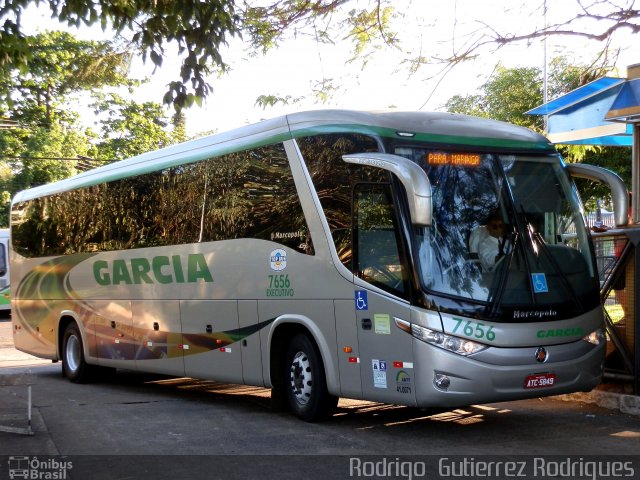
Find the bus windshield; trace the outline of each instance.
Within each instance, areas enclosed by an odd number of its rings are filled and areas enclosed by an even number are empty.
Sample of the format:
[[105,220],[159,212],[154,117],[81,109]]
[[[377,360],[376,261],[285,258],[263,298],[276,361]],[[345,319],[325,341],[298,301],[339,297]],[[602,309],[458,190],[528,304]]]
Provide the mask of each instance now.
[[[511,155],[439,151],[424,148],[398,147],[394,153],[410,158],[426,170],[433,189],[433,226],[416,229],[415,240],[417,246],[420,280],[425,291],[449,297],[455,297],[486,305],[488,316],[527,321],[542,320],[540,311],[548,311],[549,320],[564,316],[555,307],[567,311],[567,305],[572,315],[595,308],[598,300],[596,275],[590,241],[583,221],[580,201],[557,156]],[[505,316],[505,309],[512,311]]]

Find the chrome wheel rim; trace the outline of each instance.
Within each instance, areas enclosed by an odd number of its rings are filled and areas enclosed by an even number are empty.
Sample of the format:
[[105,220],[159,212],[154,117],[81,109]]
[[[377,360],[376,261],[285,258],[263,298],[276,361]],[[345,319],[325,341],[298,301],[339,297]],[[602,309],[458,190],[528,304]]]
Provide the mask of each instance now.
[[80,350],[80,342],[76,335],[70,335],[67,340],[65,354],[65,358],[67,363],[67,367],[71,372],[75,372],[79,369],[81,355]]
[[305,353],[301,351],[295,354],[291,365],[290,376],[291,389],[297,402],[302,405],[306,405],[311,400],[312,386],[312,381],[311,364],[308,357]]

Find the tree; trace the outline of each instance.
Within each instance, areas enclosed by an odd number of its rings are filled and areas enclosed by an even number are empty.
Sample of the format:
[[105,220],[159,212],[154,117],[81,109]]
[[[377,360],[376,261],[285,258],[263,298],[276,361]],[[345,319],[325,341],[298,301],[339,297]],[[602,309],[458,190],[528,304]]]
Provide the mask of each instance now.
[[327,28],[316,29],[316,22],[322,20],[329,25],[333,20],[333,14],[341,13],[338,24],[344,25],[348,36],[356,41],[361,51],[369,40],[382,35],[389,44],[394,36],[387,32],[387,23],[392,9],[381,4],[391,2],[378,0],[371,10],[353,9],[343,13],[339,9],[351,0],[277,0],[270,4],[258,1],[242,3],[231,0],[185,0],[178,2],[171,0],[134,0],[115,2],[108,0],[6,0],[4,6],[0,8],[0,22],[0,66],[9,63],[22,67],[27,66],[31,60],[31,53],[22,31],[22,17],[28,4],[47,4],[52,13],[52,17],[70,26],[93,25],[98,24],[104,29],[111,28],[132,53],[138,54],[158,67],[162,65],[169,42],[177,44],[181,64],[178,78],[170,83],[163,99],[165,104],[172,104],[178,110],[200,101],[212,91],[205,77],[214,72],[226,72],[227,64],[223,59],[221,51],[232,37],[247,34],[253,48],[263,51],[275,47],[287,32],[312,27],[319,41],[334,41],[326,34]]
[[118,36],[131,35],[128,39],[130,49],[140,53],[146,61],[147,57],[157,66],[161,66],[167,42],[176,41],[182,61],[180,79],[172,82],[165,96],[165,102],[172,102],[180,108],[209,93],[210,88],[204,79],[214,66],[225,68],[219,50],[221,46],[226,44],[228,36],[238,34],[240,17],[236,14],[234,2],[230,0],[200,1],[144,0],[115,2],[108,0],[97,0],[90,2],[74,0],[8,0],[0,12],[0,20],[5,19],[0,32],[0,65],[11,61],[23,66],[29,65],[31,55],[24,42],[21,21],[24,10],[31,3],[47,3],[54,17],[70,26],[99,24],[103,29],[112,28]]
[[[80,158],[93,155],[90,140],[75,122],[72,114],[66,114],[69,121],[61,122],[56,119],[47,126],[35,124],[21,124],[12,130],[0,130],[0,166],[7,174],[2,180],[0,187],[1,204],[0,211],[7,213],[11,197],[20,190],[62,179],[77,173],[77,168]],[[1,215],[0,226],[6,227],[8,223],[8,216]]]
[[[54,115],[60,116],[63,112],[61,106],[70,95],[77,92],[107,86],[119,86],[133,83],[126,77],[130,55],[115,51],[110,43],[104,42],[82,41],[65,32],[45,32],[34,36],[24,37],[23,42],[29,49],[30,55],[28,65],[24,65],[14,59],[0,64],[0,114],[11,112],[13,117],[22,117],[23,122],[28,115],[30,123],[51,124]],[[42,118],[38,118],[37,110],[41,112]]]
[[[80,158],[94,155],[91,139],[78,123],[78,115],[70,106],[74,94],[106,86],[128,85],[132,83],[127,77],[128,56],[115,51],[108,42],[80,41],[68,33],[60,32],[46,32],[33,36],[24,36],[22,42],[29,50],[29,64],[24,66],[10,58],[0,65],[0,116],[10,116],[16,124],[15,128],[0,130],[0,158],[13,174],[3,182],[2,195],[9,198],[19,190],[61,179],[76,173]],[[0,224],[6,225],[8,217],[3,217]],[[4,202],[3,208],[8,208],[8,202]]]
[[[481,93],[464,96],[457,95],[449,99],[445,104],[447,111],[501,120],[542,132],[543,128],[541,116],[526,115],[525,113],[543,103],[543,73],[539,67],[526,67],[508,68],[498,65],[491,76],[481,88]],[[594,68],[584,65],[573,64],[565,57],[560,56],[551,60],[549,71],[548,91],[551,99],[558,97],[604,75],[607,71],[607,67]]]
[[[438,53],[403,47],[393,27],[397,3],[390,0],[374,0],[368,8],[348,7],[359,4],[354,0],[273,0],[269,2],[248,0],[243,3],[232,0],[181,0],[131,0],[115,2],[110,0],[6,0],[0,10],[0,65],[11,62],[24,66],[29,63],[31,53],[22,33],[22,17],[26,6],[46,4],[52,13],[52,17],[70,26],[99,25],[104,29],[111,28],[131,52],[150,60],[156,66],[162,65],[169,42],[177,44],[181,64],[178,78],[170,83],[163,102],[172,104],[179,110],[207,96],[212,90],[205,77],[213,72],[224,72],[228,68],[221,52],[231,38],[246,34],[254,50],[265,51],[276,46],[288,33],[313,35],[318,42],[329,43],[346,38],[351,39],[354,46],[354,58],[365,61],[381,45],[397,48],[401,60],[413,74],[424,64],[440,60],[451,65],[476,57],[484,52],[510,44],[550,36],[572,36],[605,43],[604,51],[620,31],[640,32],[640,13],[633,0],[573,0],[578,14],[543,27],[536,27],[534,23],[512,22],[525,27],[515,33],[504,31],[489,23],[478,21],[471,33],[451,44],[451,54],[438,57]],[[398,30],[403,30],[411,14],[400,15]],[[545,0],[539,0],[540,9],[547,4]],[[413,36],[408,43],[416,45]],[[518,12],[518,4],[510,7]]]
[[[450,55],[441,59],[449,64],[455,64],[477,57],[482,54],[508,45],[551,37],[577,37],[587,41],[604,42],[603,52],[608,51],[615,37],[622,31],[628,31],[635,34],[640,32],[640,13],[635,0],[573,0],[576,13],[549,24],[540,26],[535,22],[531,22],[525,27],[515,33],[487,22],[477,21],[477,27],[470,36],[457,44]],[[554,4],[546,0],[541,0],[539,6],[540,17],[545,16]],[[512,5],[514,11],[519,13],[525,10],[523,5]],[[513,22],[513,29],[519,28],[523,22]],[[601,59],[606,63],[612,61],[605,55]],[[562,7],[567,7],[567,1]]]
[[[526,115],[525,112],[543,103],[542,82],[542,71],[534,67],[525,67],[509,69],[499,66],[481,89],[481,93],[465,96],[454,96],[446,102],[447,111],[496,119],[520,125],[544,133],[541,116]],[[629,186],[631,181],[630,152],[626,147],[597,147],[561,145],[557,147],[568,162],[584,162],[604,167],[617,172]],[[606,73],[599,69],[591,70],[586,66],[571,64],[565,57],[557,57],[550,62],[549,88],[551,100],[601,76]],[[577,183],[581,196],[589,208],[594,209],[597,198],[608,198],[610,193],[606,186],[579,179]]]
[[[103,94],[97,102],[97,110],[111,113],[96,124],[104,141],[96,142],[97,135],[79,124],[75,97],[81,94],[90,94],[106,87],[127,87],[140,83],[127,77],[128,55],[116,52],[108,42],[81,41],[65,32],[46,32],[32,37],[24,37],[24,43],[30,46],[30,62],[25,67],[13,62],[7,62],[0,66],[0,116],[11,116],[15,128],[0,130],[0,207],[0,211],[6,214],[11,196],[20,190],[62,179],[99,164],[94,159],[109,161],[135,155],[173,143],[174,137],[167,127],[169,123],[166,111],[157,103],[138,104],[124,101],[120,96]],[[8,214],[0,218],[0,226],[7,226]],[[178,129],[184,139],[184,125]]]
[[128,158],[149,151],[164,147],[184,138],[184,130],[180,126],[179,116],[177,120],[178,128],[174,129],[175,135],[168,129],[171,122],[162,106],[153,102],[147,102],[140,104],[134,101],[129,101],[114,93],[106,95],[100,95],[98,101],[94,104],[96,115],[103,116],[100,120],[103,139],[96,144],[97,158],[107,162]]
[[463,113],[500,120],[519,125],[541,130],[542,124],[538,117],[525,116],[523,113],[542,103],[542,76],[540,70],[534,67],[524,67],[508,69],[498,65],[491,78],[482,87],[483,95],[459,96],[454,96],[446,104],[447,111],[458,113]]
[[14,186],[25,188],[48,183],[66,178],[78,172],[76,168],[79,158],[88,156],[93,148],[88,139],[79,129],[65,128],[60,124],[56,123],[49,128],[40,127],[29,129],[26,140],[20,152],[20,156],[15,158],[14,167],[18,170],[14,177]]

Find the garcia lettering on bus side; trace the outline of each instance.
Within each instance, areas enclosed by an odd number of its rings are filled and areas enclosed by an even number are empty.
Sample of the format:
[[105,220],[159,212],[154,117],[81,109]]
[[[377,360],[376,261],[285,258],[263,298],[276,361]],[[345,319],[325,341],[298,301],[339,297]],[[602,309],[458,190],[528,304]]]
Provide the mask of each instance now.
[[572,336],[580,336],[584,335],[584,330],[580,327],[567,327],[569,328],[550,329],[542,330],[538,330],[536,334],[538,338],[565,337]]
[[112,261],[98,260],[93,263],[93,272],[96,283],[103,286],[123,284],[129,285],[134,284],[148,284],[195,283],[199,281],[208,282],[213,282],[213,277],[203,254],[190,254],[184,259],[182,255],[162,256],[157,256],[150,259],[146,258],[116,259]]

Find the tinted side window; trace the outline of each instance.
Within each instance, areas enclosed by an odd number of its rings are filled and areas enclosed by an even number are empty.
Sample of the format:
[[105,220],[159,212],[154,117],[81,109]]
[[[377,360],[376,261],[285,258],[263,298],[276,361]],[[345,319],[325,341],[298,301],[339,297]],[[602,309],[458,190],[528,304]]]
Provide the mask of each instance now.
[[282,144],[270,146],[231,154],[207,163],[204,177],[206,196],[206,200],[203,208],[206,219],[203,230],[203,241],[239,238],[256,238],[277,242],[303,253],[313,254],[313,247],[309,231],[297,193],[284,148]]
[[313,254],[313,245],[297,194],[283,145],[277,144],[115,181],[16,204],[12,213],[14,248],[22,255],[31,257],[57,255],[93,251],[105,251],[242,238],[254,238],[273,241],[308,254]]
[[0,243],[0,276],[6,274],[7,272],[7,254],[5,246],[3,243]]
[[347,163],[342,160],[342,155],[346,154],[364,152],[375,152],[379,151],[378,143],[374,138],[358,134],[339,133],[300,138],[297,142],[306,164],[332,234],[333,241],[340,260],[349,270],[353,270],[352,261],[352,209],[351,200],[354,186],[360,182],[388,182],[389,174],[382,170],[369,167],[364,167]]
[[406,285],[408,278],[401,257],[398,238],[398,228],[392,200],[389,184],[358,184],[354,191],[354,234],[356,246],[355,250],[354,273],[363,279],[383,289],[402,296],[407,290]]

